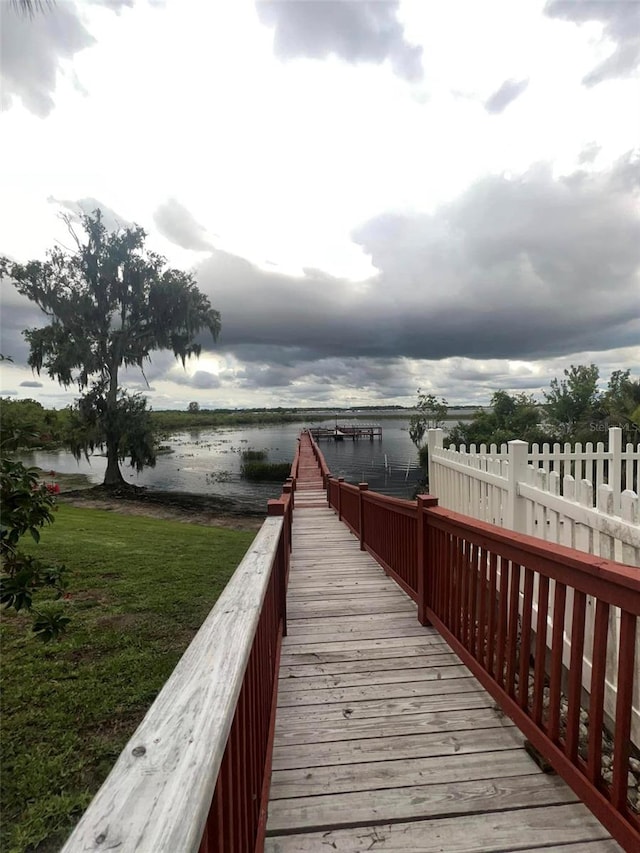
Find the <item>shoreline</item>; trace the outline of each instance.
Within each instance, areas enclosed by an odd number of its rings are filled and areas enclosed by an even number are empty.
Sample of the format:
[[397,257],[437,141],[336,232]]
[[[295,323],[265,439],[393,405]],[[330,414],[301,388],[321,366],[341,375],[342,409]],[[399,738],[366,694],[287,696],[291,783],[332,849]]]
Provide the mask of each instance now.
[[99,509],[127,515],[141,515],[155,518],[209,526],[227,527],[231,529],[258,532],[266,516],[266,505],[264,511],[254,508],[241,506],[232,500],[209,495],[181,492],[141,489],[127,487],[120,489],[108,489],[101,486],[92,486],[85,488],[63,490],[57,497],[58,503],[86,509]]

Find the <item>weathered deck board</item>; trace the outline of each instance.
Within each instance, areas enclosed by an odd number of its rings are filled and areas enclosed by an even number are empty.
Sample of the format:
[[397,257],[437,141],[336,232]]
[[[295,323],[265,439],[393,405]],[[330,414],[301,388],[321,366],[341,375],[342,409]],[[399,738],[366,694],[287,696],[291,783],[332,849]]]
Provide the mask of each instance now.
[[[352,792],[373,791],[377,789],[458,782],[481,779],[496,779],[518,776],[530,776],[535,767],[524,749],[516,748],[510,750],[486,753],[460,754],[449,756],[446,762],[439,757],[393,759],[389,757],[384,761],[365,762],[335,766],[282,770],[272,772],[271,799],[341,794]],[[567,789],[565,796],[575,799]],[[364,801],[368,801],[370,797],[359,797]]]
[[433,734],[388,735],[382,738],[374,737],[351,741],[340,740],[326,743],[280,746],[273,762],[273,770],[290,769],[301,767],[309,768],[326,765],[352,764],[370,761],[384,761],[390,758],[396,759],[464,754],[470,752],[491,752],[496,750],[520,748],[524,739],[518,729],[509,720],[510,726],[480,730],[472,728],[468,731],[456,731],[451,734],[440,732]]
[[[312,676],[330,676],[341,679],[333,682],[333,687],[340,683],[344,686],[355,683],[347,680],[347,676],[366,675],[368,681],[379,676],[382,682],[390,672],[393,677],[402,671],[402,678],[406,677],[408,669],[418,669],[432,665],[460,664],[460,660],[454,653],[447,650],[430,656],[422,655],[411,657],[399,657],[383,658],[374,662],[370,659],[351,661],[292,665],[280,666],[280,689],[290,689],[291,679],[308,679]],[[330,686],[323,684],[321,678],[310,680],[309,686],[319,687]]]
[[[383,728],[379,717],[353,718],[338,714],[334,719],[290,721],[276,729],[275,741],[278,746],[309,745],[311,757],[315,746],[322,744],[374,738],[381,740],[399,735],[422,734],[450,734],[456,737],[458,732],[496,727],[497,719],[493,705],[485,699],[469,706],[468,698],[463,708],[431,709],[426,714],[424,710],[411,710],[392,716],[386,716]],[[472,698],[479,696],[482,700],[481,694],[466,694]],[[310,725],[313,729],[313,738],[309,735]]]
[[419,626],[415,605],[360,546],[328,506],[309,450],[301,447],[303,466],[314,481],[296,492],[288,599],[288,636],[283,640],[266,847],[267,853],[303,853],[328,850],[361,853],[366,850],[435,853],[478,853],[545,850],[617,853],[621,849],[560,778],[542,774],[523,748],[523,737],[434,629]]
[[[400,683],[371,684],[340,688],[327,687],[323,690],[313,689],[299,689],[283,692],[278,703],[278,707],[321,705],[336,703],[353,703],[368,699],[376,699],[383,695],[387,698],[399,698],[430,695],[441,695],[443,681],[461,679],[465,681],[471,681],[468,674],[469,670],[463,665],[434,668],[434,667],[420,671],[424,680],[418,680],[415,671],[411,681],[407,679]],[[455,686],[449,688],[449,692],[457,692]]]
[[[484,708],[495,708],[495,704],[487,694],[477,685],[464,683],[460,680],[443,684],[441,693],[431,696],[417,696],[405,698],[387,699],[306,706],[280,707],[276,724],[276,735],[281,732],[296,732],[299,726],[305,726],[309,738],[309,727],[314,728],[312,738],[319,739],[323,728],[333,729],[340,728],[346,733],[350,728],[349,722],[354,721],[375,720],[382,737],[386,731],[390,718],[401,717],[407,714],[422,714],[425,719],[438,712],[469,711]],[[461,686],[469,687],[468,692],[461,692]]]
[[279,800],[272,803],[270,814],[272,831],[302,829],[313,831],[332,829],[336,824],[344,826],[375,823],[380,815],[393,813],[396,820],[404,820],[443,817],[450,815],[495,812],[535,806],[564,804],[578,801],[577,797],[568,792],[565,783],[556,777],[550,780],[541,775],[525,774],[521,776],[510,776],[502,778],[458,780],[454,783],[433,784],[407,787],[388,787],[369,791],[364,798],[358,793],[335,794]]
[[281,834],[266,839],[265,853],[316,853],[327,850],[339,853],[363,853],[368,850],[400,853],[508,853],[539,848],[556,849],[554,845],[571,843],[575,853],[580,853],[585,842],[594,841],[589,853],[621,853],[621,848],[610,839],[607,832],[587,808],[580,803],[529,808],[396,823],[383,822],[303,834]]

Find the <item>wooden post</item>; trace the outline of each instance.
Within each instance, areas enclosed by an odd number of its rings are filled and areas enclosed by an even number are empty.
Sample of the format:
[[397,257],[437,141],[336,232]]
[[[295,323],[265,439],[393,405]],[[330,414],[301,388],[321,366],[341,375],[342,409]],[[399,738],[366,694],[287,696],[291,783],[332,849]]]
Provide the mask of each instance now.
[[286,482],[283,487],[283,494],[288,496],[288,500],[286,504],[285,519],[285,524],[287,528],[287,534],[288,546],[287,553],[291,553],[292,543],[291,529],[292,527],[292,512],[294,508],[294,491],[293,486]]
[[280,602],[280,614],[282,619],[283,637],[287,635],[286,581],[289,552],[287,530],[287,522],[285,516],[285,506],[284,502],[279,500],[269,499],[267,503],[267,516],[283,516],[283,527],[277,551],[275,570],[278,574],[277,581],[279,604]]
[[326,482],[326,489],[327,503],[328,507],[331,507],[331,481],[333,478],[331,474],[328,474]]
[[368,490],[368,483],[359,483],[358,486],[359,491],[358,495],[359,501],[359,522],[360,544],[360,550],[365,551],[365,535],[364,512],[364,507],[363,492]]
[[338,518],[341,522],[342,519],[341,508],[341,485],[344,481],[344,477],[338,477],[338,495],[337,506]]
[[291,507],[294,508],[294,501],[295,483],[295,479],[288,477],[283,487],[283,494],[290,494]]
[[526,502],[518,493],[518,482],[525,482],[527,477],[527,465],[528,443],[520,440],[513,440],[508,442],[508,485],[506,523],[507,529],[526,534]]
[[425,535],[427,527],[427,519],[424,510],[429,507],[438,506],[438,498],[428,495],[419,495],[417,499],[417,568],[418,590],[418,620],[423,627],[431,624],[426,615],[427,601],[427,556],[425,546]]

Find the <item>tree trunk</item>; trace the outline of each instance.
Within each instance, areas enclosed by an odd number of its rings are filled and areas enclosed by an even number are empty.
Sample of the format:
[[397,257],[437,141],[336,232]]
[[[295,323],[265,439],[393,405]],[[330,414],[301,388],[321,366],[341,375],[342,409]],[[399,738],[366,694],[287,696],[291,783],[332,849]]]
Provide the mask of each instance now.
[[120,470],[118,456],[117,441],[107,440],[107,465],[103,485],[108,486],[116,486],[123,485],[125,482]]
[[119,436],[113,433],[117,403],[117,358],[114,357],[110,370],[110,379],[106,402],[106,409],[105,426],[107,454],[107,465],[103,485],[108,486],[119,486],[125,483],[119,467],[118,450]]

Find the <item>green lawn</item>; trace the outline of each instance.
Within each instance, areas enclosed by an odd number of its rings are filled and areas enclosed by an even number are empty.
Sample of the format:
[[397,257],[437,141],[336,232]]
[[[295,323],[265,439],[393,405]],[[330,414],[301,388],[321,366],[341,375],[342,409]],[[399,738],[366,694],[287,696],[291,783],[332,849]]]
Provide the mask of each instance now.
[[41,544],[33,547],[40,558],[65,563],[70,571],[69,633],[60,641],[46,646],[30,634],[31,620],[4,610],[1,627],[2,647],[2,823],[0,849],[6,853],[46,853],[57,850],[106,776],[113,763],[219,595],[254,537],[252,533],[61,506],[53,525],[43,530]]

